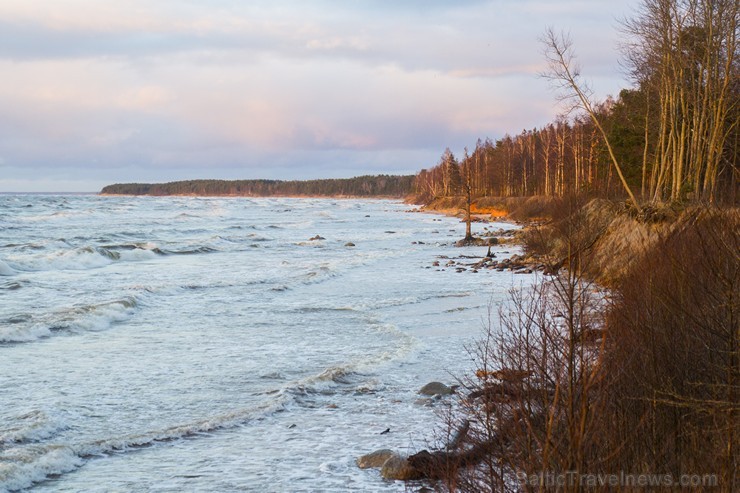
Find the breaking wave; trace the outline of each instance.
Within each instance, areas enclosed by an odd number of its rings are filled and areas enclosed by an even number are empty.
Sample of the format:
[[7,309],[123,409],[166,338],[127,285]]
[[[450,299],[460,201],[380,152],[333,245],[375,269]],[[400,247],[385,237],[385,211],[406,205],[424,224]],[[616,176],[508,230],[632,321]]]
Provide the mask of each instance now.
[[52,336],[56,332],[78,333],[82,332],[106,330],[114,324],[125,320],[132,316],[139,304],[137,298],[133,296],[128,296],[121,299],[97,304],[83,305],[74,307],[37,318],[27,315],[19,315],[12,318],[13,323],[6,323],[0,326],[0,343],[16,343],[29,342]]
[[[158,444],[196,436],[223,429],[233,428],[280,410],[284,404],[284,398],[276,398],[261,405],[220,414],[199,421],[170,427],[159,430],[78,444],[61,445],[55,444],[31,444],[4,449],[0,449],[0,491],[15,491],[27,488],[50,477],[68,473],[83,466],[89,459],[154,446]],[[50,429],[50,433],[57,431]]]

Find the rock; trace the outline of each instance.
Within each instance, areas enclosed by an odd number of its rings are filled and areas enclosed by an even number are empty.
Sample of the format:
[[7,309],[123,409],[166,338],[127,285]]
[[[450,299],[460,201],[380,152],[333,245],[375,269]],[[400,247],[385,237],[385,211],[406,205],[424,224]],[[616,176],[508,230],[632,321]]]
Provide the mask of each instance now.
[[449,395],[454,393],[454,389],[440,382],[430,382],[424,386],[419,390],[419,394],[432,396],[433,395]]
[[431,407],[433,404],[434,400],[432,398],[426,397],[428,398],[421,398],[417,399],[414,401],[414,405],[425,407]]
[[498,243],[496,238],[484,238],[475,237],[471,238],[458,240],[455,244],[456,247],[477,246],[486,246],[495,245]]
[[348,242],[343,246],[348,247],[355,247],[356,245],[352,242]]
[[411,466],[406,458],[394,453],[383,463],[381,470],[382,477],[389,480],[412,480],[421,479],[422,476]]
[[389,458],[395,454],[391,449],[380,449],[369,454],[363,455],[356,460],[357,465],[362,469],[371,468],[380,468]]
[[325,240],[325,238],[317,234],[317,235],[309,239],[309,241]]

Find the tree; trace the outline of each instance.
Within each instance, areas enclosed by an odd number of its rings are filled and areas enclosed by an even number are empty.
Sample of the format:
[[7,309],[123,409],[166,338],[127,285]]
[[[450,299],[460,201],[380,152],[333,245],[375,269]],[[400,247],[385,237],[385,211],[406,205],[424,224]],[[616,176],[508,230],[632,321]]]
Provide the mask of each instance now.
[[543,75],[564,91],[560,98],[571,103],[569,110],[581,109],[587,113],[600,133],[606,145],[610,158],[619,177],[623,187],[637,211],[641,212],[641,208],[625,178],[620,165],[609,142],[608,136],[601,124],[591,99],[590,90],[580,82],[580,72],[575,62],[572,40],[564,34],[558,34],[550,27],[541,39],[545,46],[545,55],[549,65],[549,71]]
[[464,240],[466,242],[471,242],[473,239],[471,228],[472,219],[471,218],[472,196],[472,176],[470,159],[466,147],[465,151],[465,155],[463,163],[465,164],[465,176],[462,185],[466,201],[465,211],[466,223],[466,234]]
[[646,105],[646,141],[650,124],[657,129],[649,188],[653,201],[659,201],[665,198],[676,201],[690,194],[696,199],[715,201],[723,178],[730,184],[737,168],[735,161],[737,143],[731,137],[738,127],[738,63],[737,35],[740,4],[735,0],[644,0],[636,17],[623,22],[623,29],[630,41],[624,45],[625,60],[636,83],[656,105]]

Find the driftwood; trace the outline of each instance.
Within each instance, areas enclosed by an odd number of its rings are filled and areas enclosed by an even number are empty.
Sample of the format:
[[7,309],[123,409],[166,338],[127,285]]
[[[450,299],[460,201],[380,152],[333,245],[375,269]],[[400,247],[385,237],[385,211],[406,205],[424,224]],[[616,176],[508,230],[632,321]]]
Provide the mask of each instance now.
[[483,398],[485,402],[509,402],[518,400],[522,397],[521,387],[507,382],[500,383],[489,383],[482,387],[471,392],[467,396],[469,400],[473,400]]
[[445,478],[451,471],[459,469],[472,467],[489,458],[501,445],[498,434],[489,440],[481,443],[476,443],[468,447],[463,447],[470,429],[470,422],[466,419],[455,433],[450,441],[443,450],[432,451],[424,450],[408,457],[407,462],[416,478],[437,480]]
[[519,370],[504,368],[499,370],[486,370],[480,369],[475,372],[476,377],[482,380],[494,379],[509,382],[520,382],[532,374],[531,372],[524,370]]
[[407,459],[409,464],[421,477],[431,479],[441,479],[445,477],[449,471],[458,469],[471,467],[478,464],[491,456],[498,446],[498,443],[494,440],[483,443],[476,444],[472,447],[458,451],[438,451],[430,452],[427,450],[423,450],[411,456]]
[[469,420],[464,420],[463,424],[458,429],[450,441],[445,448],[447,450],[456,450],[462,445],[466,438],[470,428],[470,424]]

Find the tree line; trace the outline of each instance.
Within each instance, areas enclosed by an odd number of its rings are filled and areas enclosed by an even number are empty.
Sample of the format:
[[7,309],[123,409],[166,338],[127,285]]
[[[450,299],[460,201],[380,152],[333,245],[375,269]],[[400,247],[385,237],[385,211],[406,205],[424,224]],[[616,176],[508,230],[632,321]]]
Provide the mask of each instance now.
[[583,193],[604,197],[639,196],[642,203],[701,201],[736,203],[738,187],[738,122],[740,118],[740,60],[737,43],[739,2],[732,0],[645,0],[634,17],[623,22],[624,39],[624,63],[630,71],[635,86],[599,103],[593,102],[588,86],[582,82],[572,44],[568,38],[549,31],[543,39],[550,68],[545,75],[560,89],[559,97],[566,102],[566,115],[538,129],[526,130],[515,136],[507,135],[497,140],[478,141],[474,149],[458,159],[447,148],[436,165],[419,173],[414,183],[414,192],[421,201],[470,193],[474,196],[563,196]]
[[189,180],[155,184],[133,183],[108,185],[101,190],[101,194],[122,195],[153,195],[158,196],[175,195],[222,196],[244,196],[263,197],[270,196],[375,197],[387,197],[400,198],[405,197],[410,193],[414,178],[413,175],[402,176],[390,175],[368,175],[351,178],[341,179],[293,180],[289,181],[277,180]]

